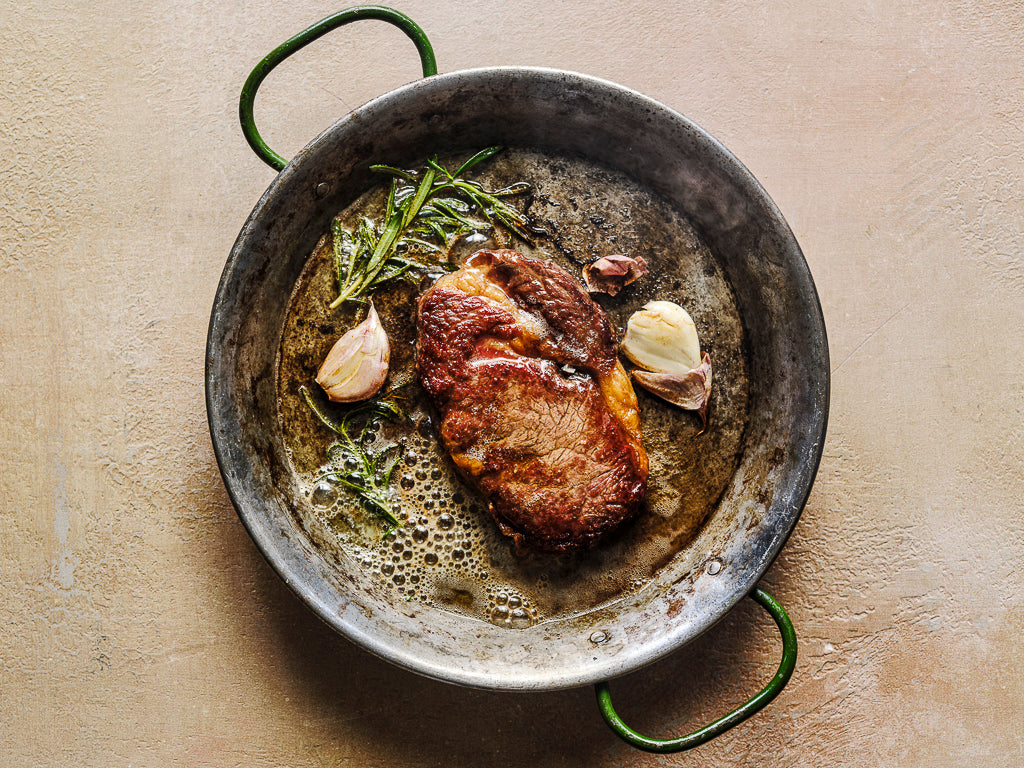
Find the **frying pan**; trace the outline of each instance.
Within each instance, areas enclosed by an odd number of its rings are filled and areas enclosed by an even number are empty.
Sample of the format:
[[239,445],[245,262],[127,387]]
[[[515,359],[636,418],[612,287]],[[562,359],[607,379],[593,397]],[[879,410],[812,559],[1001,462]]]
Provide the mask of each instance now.
[[[388,8],[364,6],[336,13],[292,38],[261,61],[244,85],[239,112],[244,134],[258,156],[279,172],[248,217],[227,260],[213,306],[206,356],[206,397],[212,441],[226,488],[253,541],[289,587],[329,625],[367,650],[408,670],[451,683],[487,689],[539,691],[595,684],[601,713],[618,735],[640,749],[667,753],[697,746],[753,714],[781,692],[796,664],[796,638],[786,611],[756,584],[780,551],[806,503],[822,452],[828,411],[829,369],[824,321],[812,278],[797,242],[776,206],[744,166],[710,135],[670,108],[616,84],[576,73],[528,67],[481,68],[438,75],[426,35],[408,17]],[[500,545],[479,556],[495,568],[529,568],[551,590],[603,568],[635,569],[585,610],[554,612],[524,626],[510,626],[399,591],[338,542],[311,515],[295,453],[307,437],[290,433],[295,414],[289,382],[318,360],[289,368],[286,345],[297,285],[310,287],[310,260],[332,219],[379,183],[368,168],[374,162],[409,168],[429,157],[462,157],[491,144],[509,148],[491,174],[534,173],[539,180],[533,205],[553,226],[553,237],[537,250],[576,270],[610,243],[643,249],[655,263],[648,287],[639,282],[624,303],[607,307],[615,325],[650,297],[688,299],[716,367],[708,432],[702,436],[693,418],[640,393],[646,431],[652,429],[652,494],[660,499],[619,539],[577,560],[497,562]],[[739,709],[688,736],[664,740],[638,735],[614,713],[607,681],[653,662],[701,635],[748,594],[770,612],[783,636],[782,662],[771,682]],[[416,45],[425,77],[359,107],[326,130],[288,162],[267,147],[253,123],[253,100],[263,78],[287,56],[336,27],[360,19],[379,19],[398,26]],[[401,496],[403,518],[432,524],[437,513],[419,496]],[[385,326],[412,315],[412,296],[384,310]],[[715,478],[711,492],[702,486],[705,471]]]

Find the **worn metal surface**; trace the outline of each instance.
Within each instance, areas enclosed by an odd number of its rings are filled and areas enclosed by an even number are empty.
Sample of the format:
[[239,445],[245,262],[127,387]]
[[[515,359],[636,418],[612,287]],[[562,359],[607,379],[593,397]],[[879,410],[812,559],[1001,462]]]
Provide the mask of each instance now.
[[[783,218],[753,177],[720,145],[682,116],[632,91],[592,78],[550,70],[498,68],[452,73],[408,85],[359,108],[308,145],[273,182],[245,224],[226,267],[211,320],[207,362],[207,397],[214,444],[228,489],[254,540],[288,584],[329,624],[373,652],[404,667],[453,683],[506,690],[537,690],[575,686],[627,673],[687,643],[716,622],[751,589],[785,542],[808,496],[822,448],[827,413],[829,368],[824,326],[814,287],[800,250]],[[432,154],[470,151],[493,144],[540,150],[552,167],[578,157],[605,166],[658,196],[693,225],[721,277],[699,315],[715,315],[720,304],[730,316],[704,325],[734,327],[732,344],[721,338],[723,407],[737,399],[725,395],[738,386],[746,403],[722,408],[722,425],[733,429],[733,447],[707,442],[712,462],[735,469],[701,527],[687,537],[675,533],[675,548],[644,569],[639,583],[592,606],[524,628],[508,629],[406,597],[371,576],[352,554],[300,520],[305,496],[290,465],[278,417],[275,361],[291,289],[331,218],[373,184],[366,166],[375,161],[403,167]],[[653,266],[680,278],[693,268],[672,265],[683,253],[660,253]],[[694,449],[665,444],[667,432],[652,446],[661,466],[672,464],[672,452]],[[617,556],[642,561],[643,539],[635,536]],[[646,219],[641,214],[633,224],[642,233]],[[608,218],[630,217],[620,209]]]

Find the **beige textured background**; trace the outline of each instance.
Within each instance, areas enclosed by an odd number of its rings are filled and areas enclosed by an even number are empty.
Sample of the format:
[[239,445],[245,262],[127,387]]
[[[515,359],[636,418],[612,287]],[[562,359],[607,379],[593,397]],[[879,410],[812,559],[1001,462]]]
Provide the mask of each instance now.
[[[236,123],[237,92],[252,65],[280,41],[342,5],[256,0],[50,3],[5,1],[0,12],[0,417],[0,521],[0,764],[7,766],[654,766],[1007,766],[1024,764],[1024,578],[1022,574],[1024,247],[1024,69],[1021,65],[1024,15],[1018,0],[879,2],[589,2],[526,2],[403,0],[401,5],[432,37],[441,71],[503,63],[557,66],[619,81],[679,109],[723,141],[760,179],[792,225],[816,279],[828,326],[834,378],[829,436],[816,486],[802,520],[765,581],[789,608],[802,643],[795,679],[773,706],[729,734],[687,756],[661,757],[633,752],[603,727],[589,689],[540,695],[478,693],[420,679],[372,658],[322,626],[282,585],[251,544],[223,491],[207,433],[202,380],[206,326],[220,270],[243,220],[273,175],[248,151]],[[616,704],[632,724],[655,735],[679,734],[738,704],[775,666],[779,643],[769,620],[754,605],[743,605],[708,635],[669,659],[615,684]],[[288,156],[345,110],[419,75],[413,50],[397,30],[366,22],[336,33],[281,67],[263,89],[256,114],[271,144]]]

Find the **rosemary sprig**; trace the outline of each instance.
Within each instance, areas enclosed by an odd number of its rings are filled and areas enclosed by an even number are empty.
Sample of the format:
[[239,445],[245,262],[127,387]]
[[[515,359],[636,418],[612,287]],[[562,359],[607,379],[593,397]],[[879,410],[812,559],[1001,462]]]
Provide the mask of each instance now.
[[362,403],[347,411],[340,421],[335,421],[326,415],[303,384],[300,388],[300,393],[307,405],[319,421],[338,435],[339,439],[327,447],[327,452],[332,468],[317,477],[316,482],[330,477],[350,490],[368,510],[382,519],[387,525],[386,536],[402,525],[395,515],[387,497],[387,490],[399,458],[400,448],[394,444],[372,454],[367,448],[370,441],[371,424],[377,419],[396,421],[409,417],[397,404],[394,390],[381,397]]
[[334,309],[347,301],[361,301],[377,287],[397,278],[408,278],[412,272],[433,267],[452,268],[447,262],[450,249],[459,238],[473,232],[492,231],[499,225],[528,241],[535,232],[527,217],[503,199],[529,190],[528,184],[516,184],[501,190],[489,191],[477,182],[464,179],[464,174],[503,149],[497,146],[481,150],[451,173],[433,158],[417,173],[385,165],[372,165],[371,170],[391,176],[383,219],[377,224],[364,216],[353,232],[346,230],[337,218],[332,225],[333,253],[339,293],[329,306]]

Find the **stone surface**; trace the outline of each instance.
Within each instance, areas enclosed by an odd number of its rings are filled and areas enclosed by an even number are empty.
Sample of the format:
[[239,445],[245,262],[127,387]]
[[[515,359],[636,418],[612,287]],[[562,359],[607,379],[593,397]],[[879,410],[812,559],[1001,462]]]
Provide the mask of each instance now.
[[[476,692],[417,678],[374,659],[318,623],[265,564],[236,518],[215,467],[203,404],[203,353],[209,313],[224,257],[273,173],[252,156],[237,127],[237,93],[260,56],[331,9],[311,2],[71,2],[62,10],[31,0],[0,13],[4,87],[0,93],[0,225],[1,497],[0,765],[636,766],[678,764],[688,758],[642,755],[619,742],[600,721],[591,689],[532,695]],[[829,329],[833,372],[831,426],[817,483],[797,530],[764,581],[789,609],[802,642],[793,682],[767,710],[689,756],[696,764],[816,766],[1007,766],[1024,762],[1022,507],[1024,378],[1019,349],[1024,320],[1023,78],[1019,55],[1024,19],[1016,2],[697,3],[607,2],[442,3],[410,0],[401,7],[431,35],[441,71],[497,64],[544,65],[585,72],[629,85],[681,111],[723,141],[760,179],[792,225],[816,279]],[[778,638],[760,608],[746,603],[694,645],[613,685],[617,708],[636,729],[655,735],[679,734],[738,704],[775,667]],[[419,74],[413,48],[396,29],[369,22],[342,30],[301,52],[267,79],[256,114],[270,145],[289,156],[342,112]]]

